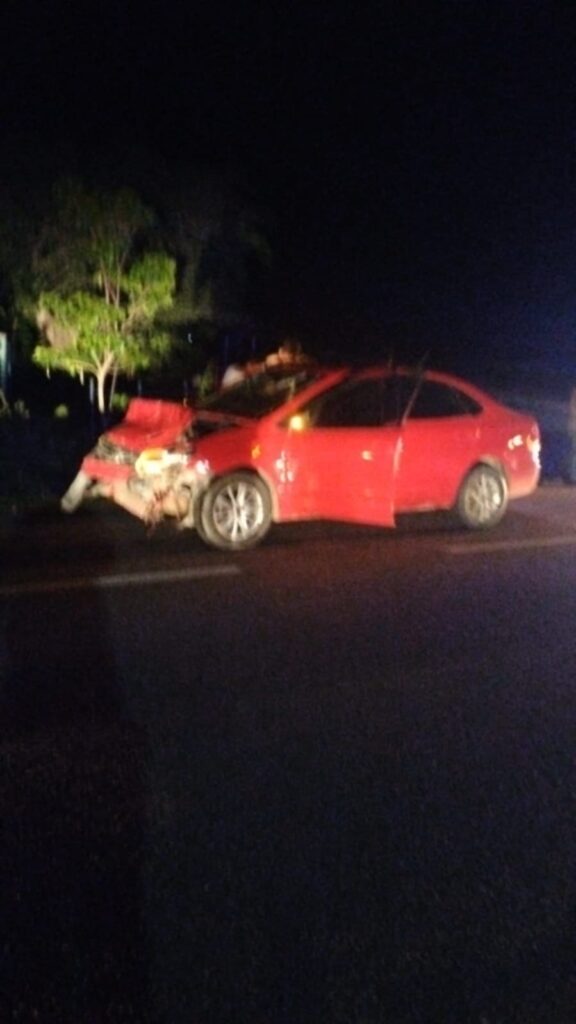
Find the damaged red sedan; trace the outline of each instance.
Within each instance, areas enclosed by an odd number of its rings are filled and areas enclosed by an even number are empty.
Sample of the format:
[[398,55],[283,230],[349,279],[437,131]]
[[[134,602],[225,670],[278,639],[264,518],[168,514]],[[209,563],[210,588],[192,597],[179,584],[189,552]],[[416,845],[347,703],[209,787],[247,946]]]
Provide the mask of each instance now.
[[72,513],[87,496],[107,497],[148,523],[169,515],[183,527],[195,528],[205,542],[220,549],[243,550],[261,541],[273,523],[311,519],[330,519],[392,527],[397,514],[436,509],[454,509],[463,525],[478,530],[494,526],[504,516],[509,500],[530,494],[537,487],[540,471],[540,432],[534,418],[507,408],[471,384],[446,373],[382,367],[331,370],[314,367],[287,367],[255,374],[235,386],[212,395],[193,410],[162,400],[133,399],[124,421],[101,437],[63,498],[62,509]]

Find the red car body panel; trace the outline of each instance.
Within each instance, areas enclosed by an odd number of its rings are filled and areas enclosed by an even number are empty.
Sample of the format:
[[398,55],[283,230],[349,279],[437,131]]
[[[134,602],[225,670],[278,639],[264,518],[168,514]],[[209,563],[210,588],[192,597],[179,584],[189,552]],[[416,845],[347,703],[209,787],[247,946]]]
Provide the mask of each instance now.
[[[316,371],[290,377],[290,373],[241,384],[211,399],[195,412],[180,404],[147,399],[133,399],[123,422],[106,433],[82,463],[82,472],[90,479],[129,485],[135,471],[135,454],[149,448],[172,448],[185,453],[182,480],[192,496],[191,507],[215,478],[240,470],[256,472],[266,482],[272,499],[272,517],[277,522],[310,519],[332,519],[385,526],[394,526],[395,514],[428,509],[446,509],[454,506],[466,475],[478,464],[489,464],[504,478],[511,499],[533,492],[539,481],[539,426],[531,416],[504,407],[482,391],[452,375],[374,367],[367,370]],[[358,403],[348,421],[338,417],[338,404],[348,394]],[[372,420],[362,401],[371,391],[378,397]],[[435,388],[440,405],[429,404]],[[284,401],[295,384],[296,394]]]
[[134,474],[134,465],[118,464],[102,459],[100,459],[93,455],[88,455],[83,460],[81,464],[81,471],[94,480],[114,481],[119,480],[127,480]]
[[117,445],[139,452],[148,447],[163,447],[169,445],[192,424],[194,414],[191,409],[181,404],[156,399],[134,398],[130,402],[125,418],[116,426],[107,431],[107,438]]
[[[205,461],[212,475],[220,475],[239,469],[254,469],[271,487],[275,521],[323,518],[391,526],[397,513],[428,509],[446,509],[453,506],[464,478],[475,465],[482,462],[493,465],[504,473],[511,498],[531,493],[539,481],[539,429],[533,417],[509,409],[471,385],[451,375],[427,371],[424,378],[460,391],[479,405],[478,413],[414,419],[408,415],[404,422],[372,427],[345,427],[292,429],[290,419],[306,407],[311,398],[350,378],[350,371],[326,374],[321,380],[269,415],[253,420],[238,419],[234,426],[200,439],[194,456]],[[363,371],[363,376],[391,374],[388,370]]]
[[289,520],[321,518],[354,521],[383,525],[393,525],[393,497],[394,467],[397,448],[397,432],[378,428],[316,429],[304,432],[277,427],[273,434],[266,437],[266,449],[278,452],[271,468],[266,469],[276,480],[280,520]]

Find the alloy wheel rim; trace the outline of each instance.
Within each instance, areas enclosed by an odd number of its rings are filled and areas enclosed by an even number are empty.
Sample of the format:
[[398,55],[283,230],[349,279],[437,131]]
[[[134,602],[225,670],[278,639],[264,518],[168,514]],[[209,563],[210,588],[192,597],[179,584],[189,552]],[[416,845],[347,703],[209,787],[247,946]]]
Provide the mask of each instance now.
[[243,481],[238,483],[225,485],[215,498],[213,509],[214,524],[219,534],[227,540],[233,543],[244,542],[251,539],[258,531],[262,525],[264,518],[264,506],[262,497],[257,489]]
[[502,496],[501,489],[496,479],[489,474],[482,474],[477,478],[473,487],[469,489],[467,502],[468,512],[477,523],[486,523],[500,510],[502,503]]

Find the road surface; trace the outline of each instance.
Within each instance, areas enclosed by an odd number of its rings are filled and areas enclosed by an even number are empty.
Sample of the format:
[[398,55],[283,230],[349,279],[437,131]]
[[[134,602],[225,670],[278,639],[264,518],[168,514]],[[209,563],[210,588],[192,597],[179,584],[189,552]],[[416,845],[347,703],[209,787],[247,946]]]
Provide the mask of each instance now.
[[405,519],[396,533],[332,523],[279,527],[260,548],[238,557],[205,549],[196,537],[163,527],[153,536],[119,510],[99,505],[70,520],[45,510],[4,523],[0,532],[0,607],[2,694],[0,893],[0,1020],[24,1022],[178,1024],[570,1024],[576,1019],[576,759],[576,490],[551,486],[514,505],[504,523],[487,535],[464,533],[442,516]]

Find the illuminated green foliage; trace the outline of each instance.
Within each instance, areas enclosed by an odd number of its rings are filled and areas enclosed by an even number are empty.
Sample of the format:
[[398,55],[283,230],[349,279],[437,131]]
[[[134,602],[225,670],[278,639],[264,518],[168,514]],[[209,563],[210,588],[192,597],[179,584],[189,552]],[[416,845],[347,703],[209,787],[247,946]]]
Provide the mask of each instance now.
[[151,224],[151,215],[134,193],[126,190],[110,194],[90,193],[79,184],[67,182],[57,200],[57,213],[46,227],[37,262],[37,277],[53,285],[40,293],[37,305],[37,320],[45,341],[34,350],[33,360],[48,372],[58,370],[80,378],[91,375],[96,378],[98,407],[102,413],[106,410],[106,381],[120,373],[129,375],[148,369],[162,360],[170,346],[170,337],[155,325],[157,315],[172,306],[176,277],[176,262],[162,252],[142,252],[142,231]]

